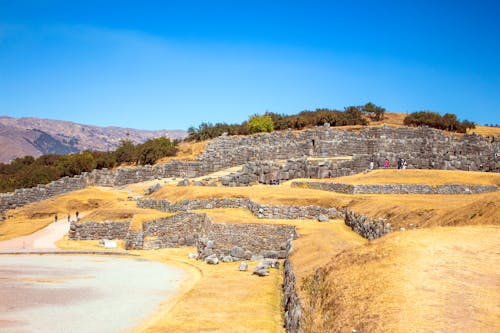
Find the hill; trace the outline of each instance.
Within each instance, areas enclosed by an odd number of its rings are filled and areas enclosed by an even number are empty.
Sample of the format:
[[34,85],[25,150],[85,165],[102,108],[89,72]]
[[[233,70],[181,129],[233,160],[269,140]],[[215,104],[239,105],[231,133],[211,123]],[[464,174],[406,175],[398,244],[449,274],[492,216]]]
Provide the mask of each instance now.
[[149,139],[165,136],[171,139],[181,139],[186,136],[186,132],[181,130],[163,130],[151,131],[117,127],[102,127],[82,124],[66,121],[31,118],[14,118],[3,116],[0,119],[0,163],[5,163],[15,158],[29,155],[36,157],[45,154],[67,154],[90,150],[104,151],[113,150],[119,145],[120,140],[127,139],[137,143],[141,143]]

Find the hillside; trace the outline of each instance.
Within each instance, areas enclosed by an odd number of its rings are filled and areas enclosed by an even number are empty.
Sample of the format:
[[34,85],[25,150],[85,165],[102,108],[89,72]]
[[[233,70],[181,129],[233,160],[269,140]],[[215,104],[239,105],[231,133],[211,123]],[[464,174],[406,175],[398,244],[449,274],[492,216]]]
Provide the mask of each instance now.
[[163,136],[173,139],[183,139],[187,132],[180,130],[165,130],[151,131],[117,127],[103,127],[79,124],[73,122],[33,118],[14,118],[3,116],[0,119],[0,163],[5,163],[17,157],[22,157],[26,155],[37,157],[44,154],[66,154],[88,150],[106,151],[115,149],[121,140],[128,139],[138,144],[150,139]]

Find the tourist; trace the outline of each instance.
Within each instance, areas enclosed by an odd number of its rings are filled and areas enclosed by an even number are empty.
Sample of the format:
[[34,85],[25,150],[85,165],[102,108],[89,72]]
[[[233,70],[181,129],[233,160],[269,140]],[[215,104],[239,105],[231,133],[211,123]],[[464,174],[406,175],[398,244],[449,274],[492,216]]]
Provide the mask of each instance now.
[[406,169],[407,167],[407,162],[404,158],[402,164],[402,169]]
[[56,213],[54,217],[54,222],[57,223],[58,219],[58,217]]
[[388,168],[389,166],[389,160],[386,158],[384,162],[384,168]]
[[397,162],[397,169],[402,169],[402,167],[403,163],[401,158],[399,158]]
[[78,209],[75,213],[76,220],[78,223],[79,219],[79,214]]
[[68,222],[70,222],[70,213],[68,213],[67,218]]
[[369,165],[369,169],[372,170],[374,169],[374,162],[372,161],[370,161]]

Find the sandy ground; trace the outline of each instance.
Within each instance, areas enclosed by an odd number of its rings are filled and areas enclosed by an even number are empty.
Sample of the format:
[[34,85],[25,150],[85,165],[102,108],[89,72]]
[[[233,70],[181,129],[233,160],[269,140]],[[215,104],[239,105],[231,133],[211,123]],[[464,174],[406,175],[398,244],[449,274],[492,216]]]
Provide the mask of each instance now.
[[70,223],[66,220],[60,220],[60,221],[52,223],[45,228],[38,231],[30,235],[19,237],[4,241],[0,241],[0,251],[8,251],[31,250],[42,250],[57,249],[57,247],[54,243],[68,233]]

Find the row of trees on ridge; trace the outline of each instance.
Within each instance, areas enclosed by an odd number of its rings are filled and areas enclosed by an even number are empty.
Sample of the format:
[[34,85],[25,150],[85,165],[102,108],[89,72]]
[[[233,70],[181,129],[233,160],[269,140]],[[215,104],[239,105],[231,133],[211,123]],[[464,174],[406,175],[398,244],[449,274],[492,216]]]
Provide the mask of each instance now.
[[91,171],[95,169],[112,168],[118,165],[126,163],[130,163],[142,165],[155,163],[159,159],[166,156],[174,156],[176,152],[177,142],[164,137],[149,140],[141,144],[135,144],[131,141],[127,140],[122,140],[119,147],[114,151],[105,152],[91,151],[86,151],[81,153],[69,155],[43,155],[37,158],[30,156],[14,159],[10,164],[0,163],[0,192],[9,192],[19,188],[27,188],[35,186],[39,184],[46,184],[50,182],[66,176],[72,176]]

